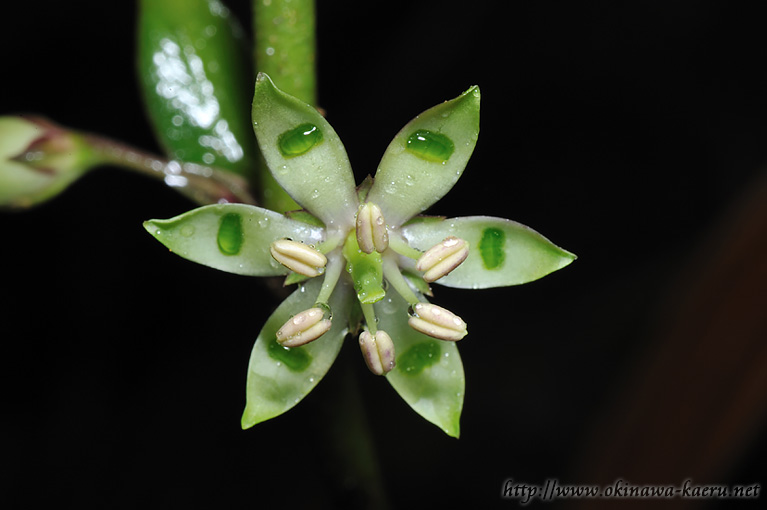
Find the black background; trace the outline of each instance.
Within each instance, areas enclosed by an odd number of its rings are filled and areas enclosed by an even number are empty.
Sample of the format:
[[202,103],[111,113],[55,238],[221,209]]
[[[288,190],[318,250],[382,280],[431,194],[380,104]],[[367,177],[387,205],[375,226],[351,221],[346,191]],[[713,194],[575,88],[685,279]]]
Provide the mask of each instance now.
[[[460,344],[467,380],[461,439],[451,439],[412,412],[384,381],[367,373],[354,342],[348,341],[326,380],[293,411],[247,431],[239,429],[249,352],[261,325],[279,302],[259,280],[221,273],[174,257],[142,230],[142,220],[175,216],[193,204],[157,183],[112,167],[93,172],[50,203],[23,213],[0,213],[2,286],[3,462],[7,468],[1,496],[11,509],[64,504],[110,508],[215,508],[292,506],[326,508],[365,507],[355,472],[344,471],[323,429],[343,427],[347,416],[330,417],[337,390],[350,372],[362,398],[388,498],[394,508],[446,505],[477,508],[516,507],[499,496],[506,478],[538,484],[555,477],[562,483],[603,483],[630,475],[611,471],[605,480],[588,479],[590,461],[602,455],[598,431],[626,405],[636,362],[665,348],[657,344],[713,248],[720,248],[732,212],[763,179],[767,148],[767,49],[761,17],[729,1],[552,1],[495,2],[478,0],[460,5],[436,1],[318,2],[320,105],[345,144],[358,179],[372,172],[391,138],[414,115],[478,83],[482,92],[481,136],[462,181],[431,212],[453,216],[484,214],[510,218],[531,226],[580,258],[566,269],[526,286],[472,292],[438,288],[435,300],[468,321],[471,334]],[[27,2],[3,21],[0,113],[40,113],[59,123],[157,151],[135,83],[133,43],[135,11],[133,2]],[[708,482],[739,484],[764,483],[765,423],[758,420]],[[644,461],[661,466],[676,455],[677,416],[669,414],[666,428],[630,441],[668,440],[667,455]],[[226,2],[249,25],[248,1]],[[676,361],[680,367],[698,362],[693,353]],[[684,478],[649,480],[678,486]],[[750,299],[766,301],[764,288]]]

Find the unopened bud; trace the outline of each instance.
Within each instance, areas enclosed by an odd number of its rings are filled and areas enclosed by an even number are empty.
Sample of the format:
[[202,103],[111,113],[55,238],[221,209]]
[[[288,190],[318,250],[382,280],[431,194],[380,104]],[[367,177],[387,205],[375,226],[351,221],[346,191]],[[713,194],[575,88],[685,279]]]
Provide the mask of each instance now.
[[328,319],[324,319],[324,315],[325,311],[320,308],[311,308],[300,313],[292,317],[277,331],[276,336],[278,343],[286,347],[295,347],[303,345],[320,337],[330,329],[332,322]]
[[409,325],[414,329],[429,336],[442,340],[457,341],[463,338],[467,333],[467,325],[461,318],[449,311],[436,305],[428,303],[418,303],[413,308],[413,314],[408,321]]
[[327,263],[327,258],[320,252],[314,248],[299,242],[286,239],[282,239],[272,243],[270,249],[272,257],[287,268],[297,273],[310,277],[319,276]]
[[369,254],[375,251],[382,253],[387,249],[389,241],[388,234],[384,218],[380,208],[376,205],[372,203],[366,203],[361,205],[358,211],[356,221],[356,233],[358,245],[362,251]]
[[96,164],[92,149],[86,142],[84,137],[41,118],[31,117],[4,117],[0,118],[0,206],[28,207],[44,201],[58,194],[81,175]]
[[360,334],[359,341],[363,356],[370,371],[377,375],[383,375],[391,371],[395,365],[395,354],[393,342],[390,336],[382,330],[377,331],[374,335],[366,330]]
[[428,250],[420,257],[416,264],[416,269],[424,272],[423,279],[428,282],[433,282],[446,275],[456,268],[467,258],[469,251],[469,244],[465,240],[452,236],[450,236]]

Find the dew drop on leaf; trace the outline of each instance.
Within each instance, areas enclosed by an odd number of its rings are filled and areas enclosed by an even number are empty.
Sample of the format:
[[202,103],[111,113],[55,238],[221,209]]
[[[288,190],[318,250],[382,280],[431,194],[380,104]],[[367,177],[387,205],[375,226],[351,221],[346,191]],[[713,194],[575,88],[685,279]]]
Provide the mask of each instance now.
[[495,228],[485,228],[479,243],[479,251],[485,268],[490,269],[496,269],[502,266],[505,260],[505,253],[504,249],[505,243],[505,234],[502,230]]
[[454,150],[454,145],[451,139],[443,134],[422,129],[414,132],[407,139],[406,146],[407,150],[424,160],[443,163],[449,159]]
[[283,156],[287,158],[295,157],[305,153],[323,141],[323,137],[322,133],[317,126],[309,123],[305,123],[296,127],[281,134],[278,138],[278,147]]
[[219,249],[224,255],[236,255],[241,249],[243,241],[242,220],[240,215],[236,213],[228,213],[221,217],[217,237],[217,241]]

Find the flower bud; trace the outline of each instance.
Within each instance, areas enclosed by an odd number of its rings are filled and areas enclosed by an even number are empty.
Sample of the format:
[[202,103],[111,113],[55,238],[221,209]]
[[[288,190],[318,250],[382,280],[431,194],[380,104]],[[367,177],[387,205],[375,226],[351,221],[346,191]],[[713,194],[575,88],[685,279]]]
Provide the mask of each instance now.
[[395,365],[395,354],[393,342],[390,336],[382,330],[377,331],[374,335],[366,330],[360,334],[359,341],[363,356],[370,371],[377,375],[383,375],[391,371]]
[[442,340],[457,341],[463,338],[467,333],[467,325],[461,318],[446,309],[430,303],[418,303],[412,309],[413,313],[408,321],[409,325],[414,329],[429,336]]
[[278,343],[286,347],[295,347],[303,345],[318,338],[329,330],[331,326],[331,320],[323,318],[325,312],[320,308],[311,308],[300,313],[292,317],[277,331],[276,336]]
[[420,257],[416,264],[416,269],[424,272],[423,279],[427,282],[433,282],[446,275],[456,268],[467,258],[469,251],[469,245],[465,240],[452,236],[450,236],[428,250]]
[[370,254],[374,251],[381,253],[387,249],[389,241],[386,224],[380,208],[376,205],[372,203],[366,203],[361,205],[358,211],[356,221],[356,231],[357,241],[361,250],[366,253]]
[[29,117],[0,117],[0,206],[27,207],[44,201],[56,195],[94,165],[93,152],[81,136],[41,118]]
[[273,258],[286,267],[295,272],[310,277],[315,277],[322,273],[322,271],[327,263],[327,258],[320,252],[314,248],[302,243],[286,239],[282,239],[272,243],[270,247],[270,251]]

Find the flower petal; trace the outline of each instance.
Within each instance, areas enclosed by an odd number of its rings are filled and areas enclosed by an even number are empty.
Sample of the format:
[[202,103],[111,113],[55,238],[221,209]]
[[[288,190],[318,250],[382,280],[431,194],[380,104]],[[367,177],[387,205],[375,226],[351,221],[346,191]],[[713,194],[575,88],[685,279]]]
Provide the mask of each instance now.
[[323,229],[298,221],[289,219],[282,215],[266,209],[242,204],[220,204],[201,207],[167,220],[150,220],[144,223],[145,229],[168,248],[184,258],[221,270],[233,273],[254,276],[265,276],[287,274],[288,269],[274,260],[270,252],[270,245],[273,241],[286,237],[309,244],[319,243],[324,237]]
[[347,320],[352,299],[352,293],[345,283],[341,282],[329,302],[334,319],[330,330],[315,341],[299,347],[287,348],[276,342],[276,331],[292,316],[313,306],[323,282],[314,279],[291,294],[272,314],[259,334],[252,351],[249,364],[247,382],[247,401],[241,423],[243,429],[277,416],[292,408],[312,390],[327,372],[337,356],[348,330]]
[[[396,356],[396,367],[385,376],[398,394],[419,414],[427,420],[441,428],[445,433],[453,437],[458,437],[460,430],[460,419],[463,403],[465,382],[462,362],[455,343],[437,340],[414,330],[408,326],[407,302],[394,292],[390,292],[383,300],[374,305],[376,314],[379,320],[377,327],[387,333],[393,339]],[[418,296],[424,301],[423,296]]]
[[475,216],[446,219],[431,219],[402,226],[401,233],[412,247],[425,251],[449,236],[455,236],[468,241],[470,247],[468,256],[464,262],[449,274],[435,282],[450,287],[477,289],[521,284],[538,279],[571,263],[577,256],[556,246],[539,233],[521,224],[507,219],[483,216]]
[[324,222],[328,228],[352,226],[358,203],[353,173],[344,147],[338,136],[328,122],[312,107],[277,89],[268,76],[262,73],[257,77],[252,110],[253,126],[262,152],[270,170],[277,181],[294,200]]
[[398,133],[385,152],[376,174],[374,183],[366,199],[376,204],[381,208],[388,224],[392,226],[399,226],[413,216],[423,211],[437,201],[451,189],[462,173],[474,149],[479,131],[479,113],[480,97],[479,88],[474,86],[456,98],[429,109],[411,121]]

